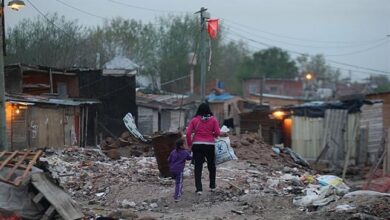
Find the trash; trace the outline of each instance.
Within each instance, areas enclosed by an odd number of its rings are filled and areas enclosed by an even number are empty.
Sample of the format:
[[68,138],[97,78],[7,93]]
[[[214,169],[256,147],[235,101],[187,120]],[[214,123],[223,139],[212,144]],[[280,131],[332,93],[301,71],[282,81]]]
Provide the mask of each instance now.
[[98,193],[94,194],[98,197],[102,197],[101,196],[105,195],[104,191],[103,193]]
[[272,149],[275,153],[279,155],[281,151],[280,152],[280,148],[276,147],[272,147]]
[[305,174],[300,177],[300,181],[301,181],[306,184],[313,184],[317,181],[316,180],[313,175],[310,175],[310,174],[306,172]]
[[127,128],[131,133],[132,134],[136,137],[143,141],[143,142],[147,142],[147,141],[143,136],[138,130],[135,123],[134,119],[131,113],[127,113],[125,117],[123,119],[124,123]]
[[231,212],[241,215],[245,214],[244,213],[244,212],[237,210],[231,210]]
[[301,156],[297,153],[292,150],[293,149],[288,148],[284,148],[283,151],[291,156],[291,157],[294,161],[294,162],[303,166],[308,167],[310,168],[310,164]]
[[216,164],[220,164],[231,160],[236,160],[238,159],[234,152],[233,148],[231,148],[230,143],[230,138],[228,137],[218,137],[216,140],[215,146],[215,150]]
[[338,211],[348,211],[356,209],[356,207],[346,204],[342,204],[344,205],[339,205],[335,207],[335,210]]
[[383,196],[390,197],[390,193],[382,193],[374,191],[366,190],[358,190],[356,191],[350,192],[346,194],[345,194],[343,198],[347,198],[355,196],[372,196],[379,197]]
[[320,184],[324,186],[330,185],[334,187],[337,191],[338,194],[343,194],[341,195],[348,193],[350,189],[343,181],[342,179],[336,176],[330,175],[322,175],[316,178],[319,181],[319,185]]
[[298,196],[293,199],[293,204],[300,207],[304,207],[313,206],[317,207],[324,206],[337,199],[337,197],[334,192],[334,190],[330,185],[326,186],[313,185],[309,185],[305,190],[307,195],[303,196]]

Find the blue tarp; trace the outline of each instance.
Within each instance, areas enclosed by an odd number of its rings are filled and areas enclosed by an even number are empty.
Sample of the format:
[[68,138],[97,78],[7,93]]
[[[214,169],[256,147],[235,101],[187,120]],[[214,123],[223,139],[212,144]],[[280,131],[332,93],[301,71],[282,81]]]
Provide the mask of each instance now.
[[222,101],[229,100],[233,98],[235,97],[233,96],[228,93],[223,93],[219,95],[214,94],[216,93],[211,93],[211,94],[207,96],[208,101]]

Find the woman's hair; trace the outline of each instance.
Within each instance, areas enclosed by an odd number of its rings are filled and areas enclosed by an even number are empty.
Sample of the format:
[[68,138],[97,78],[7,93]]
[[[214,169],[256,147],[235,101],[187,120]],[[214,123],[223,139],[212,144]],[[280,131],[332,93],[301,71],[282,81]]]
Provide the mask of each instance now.
[[196,116],[212,116],[213,114],[210,109],[209,105],[206,103],[201,103],[198,108],[196,114]]
[[182,147],[184,144],[184,140],[185,139],[181,138],[177,140],[176,139],[175,146],[176,146],[176,150],[182,149]]

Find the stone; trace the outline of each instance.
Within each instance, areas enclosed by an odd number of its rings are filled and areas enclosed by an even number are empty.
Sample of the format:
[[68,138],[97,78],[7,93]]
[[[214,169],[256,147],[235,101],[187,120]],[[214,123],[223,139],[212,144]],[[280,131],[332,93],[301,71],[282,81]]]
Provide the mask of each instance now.
[[158,207],[158,204],[156,203],[152,203],[149,205],[152,209],[153,207],[153,209]]

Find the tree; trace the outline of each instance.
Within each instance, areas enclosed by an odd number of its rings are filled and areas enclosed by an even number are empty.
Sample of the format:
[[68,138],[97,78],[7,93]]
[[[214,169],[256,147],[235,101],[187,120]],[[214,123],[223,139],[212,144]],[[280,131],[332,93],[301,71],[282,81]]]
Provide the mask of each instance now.
[[323,55],[320,54],[312,56],[304,55],[299,56],[296,60],[297,60],[299,70],[302,75],[308,73],[312,73],[318,79],[324,80],[326,82],[338,82],[341,74],[339,69],[337,69],[333,68],[327,64],[325,59]]
[[283,50],[279,48],[275,47],[263,50],[254,53],[252,57],[247,57],[245,58],[241,67],[242,72],[240,73],[241,79],[246,77],[253,76],[264,76],[268,78],[292,78],[296,76],[298,71],[294,60],[292,60],[288,52]]
[[389,92],[390,90],[390,82],[389,78],[385,75],[377,75],[375,76],[370,76],[369,80],[372,87],[375,93],[376,92]]
[[81,57],[77,52],[78,48],[82,45],[83,40],[85,37],[82,26],[78,25],[76,21],[66,21],[64,16],[60,17],[57,13],[52,15],[47,15],[48,20],[38,17],[32,20],[25,19],[13,28],[8,30],[8,33],[6,41],[7,45],[7,50],[6,63],[14,63],[19,62],[31,64],[36,64],[60,67],[69,67],[77,64]]
[[189,74],[189,69],[187,57],[190,52],[196,52],[199,44],[199,26],[196,17],[187,15],[183,17],[175,16],[177,17],[161,17],[159,21],[160,23],[160,27],[158,32],[160,39],[158,52],[159,60],[158,67],[162,82],[165,82],[179,78]]
[[233,42],[231,41],[227,43],[220,46],[219,51],[220,54],[223,54],[223,56],[220,56],[215,68],[216,70],[216,77],[220,79],[226,83],[225,86],[226,88],[230,88],[230,90],[240,94],[241,90],[241,83],[238,77],[240,71],[240,67],[245,60],[248,56],[249,52],[244,42]]

